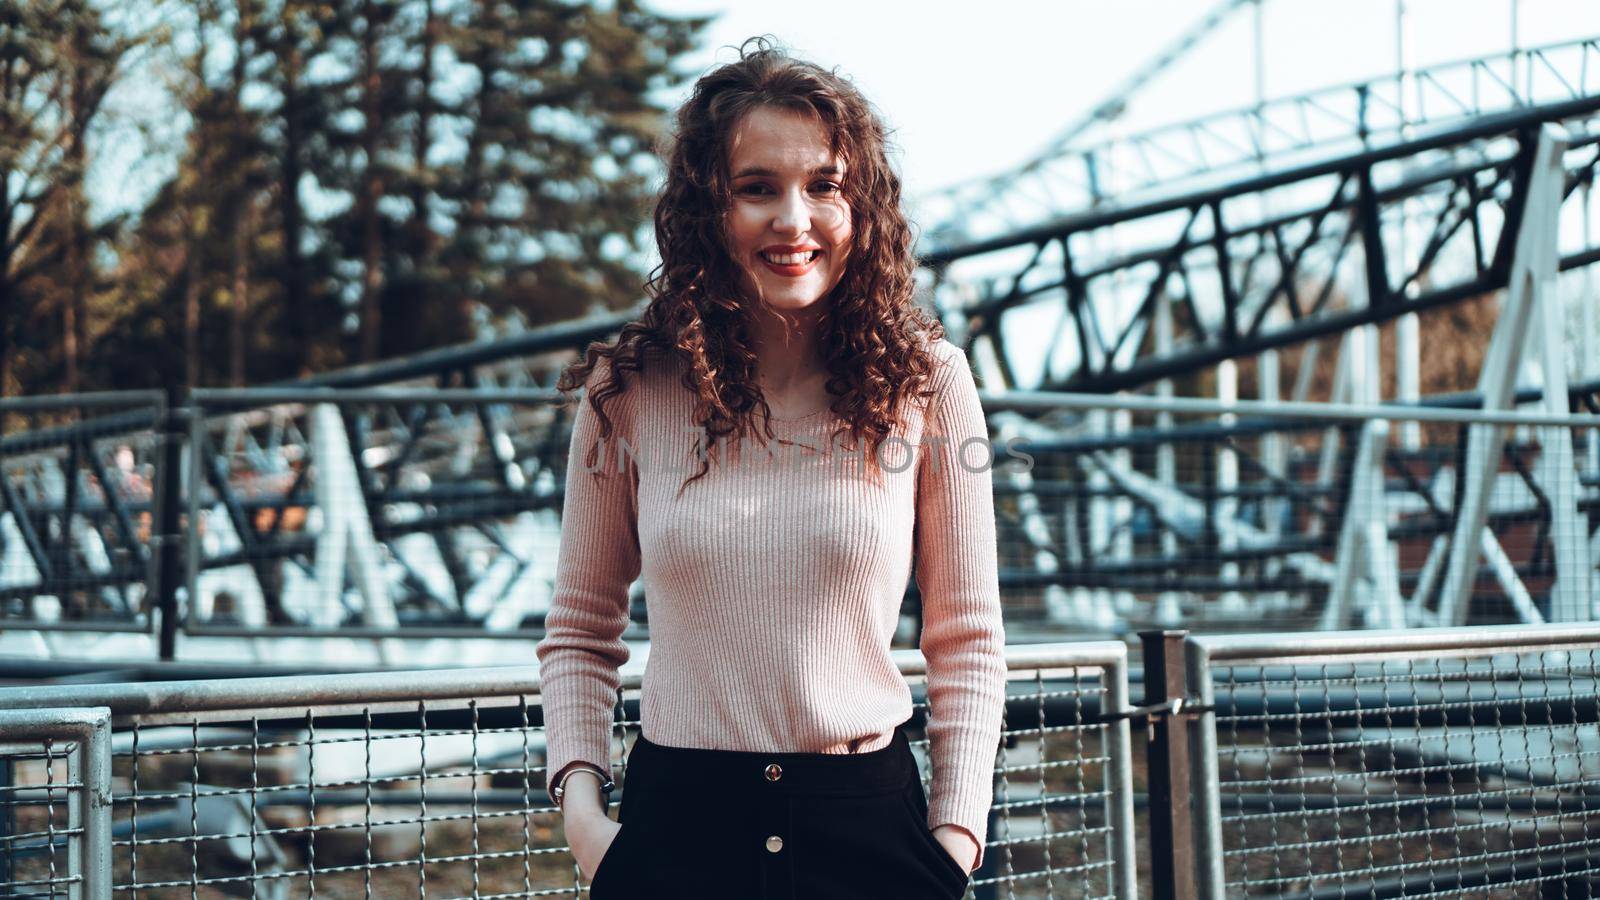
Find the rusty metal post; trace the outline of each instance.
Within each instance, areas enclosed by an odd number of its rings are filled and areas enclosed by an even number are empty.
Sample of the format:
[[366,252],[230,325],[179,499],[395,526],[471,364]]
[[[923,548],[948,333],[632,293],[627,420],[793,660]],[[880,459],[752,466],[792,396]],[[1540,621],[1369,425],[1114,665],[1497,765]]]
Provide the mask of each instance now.
[[160,421],[161,441],[156,478],[156,512],[152,525],[158,548],[152,559],[155,586],[153,607],[159,612],[158,650],[161,661],[175,660],[180,615],[177,594],[184,564],[182,523],[183,519],[182,459],[187,436],[188,422],[184,416],[183,395],[177,387],[170,387]]
[[1140,632],[1144,670],[1144,705],[1153,710],[1146,717],[1148,733],[1147,751],[1152,895],[1156,900],[1198,900],[1195,873],[1195,848],[1192,801],[1189,733],[1177,713],[1188,696],[1184,644],[1188,632],[1157,630]]

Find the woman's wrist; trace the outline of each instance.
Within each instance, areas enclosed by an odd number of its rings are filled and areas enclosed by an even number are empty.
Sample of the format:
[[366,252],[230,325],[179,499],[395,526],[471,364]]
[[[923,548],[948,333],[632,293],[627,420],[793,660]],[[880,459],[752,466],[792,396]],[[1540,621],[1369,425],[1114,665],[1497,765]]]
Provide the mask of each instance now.
[[601,799],[602,776],[598,771],[587,766],[579,766],[563,774],[560,783],[562,790],[562,796],[557,802],[563,815],[572,815],[605,814],[605,809]]
[[970,872],[972,865],[977,859],[981,848],[975,836],[967,828],[951,823],[947,823],[937,826],[933,831],[937,837],[940,833],[960,835],[962,842],[969,850],[963,867]]

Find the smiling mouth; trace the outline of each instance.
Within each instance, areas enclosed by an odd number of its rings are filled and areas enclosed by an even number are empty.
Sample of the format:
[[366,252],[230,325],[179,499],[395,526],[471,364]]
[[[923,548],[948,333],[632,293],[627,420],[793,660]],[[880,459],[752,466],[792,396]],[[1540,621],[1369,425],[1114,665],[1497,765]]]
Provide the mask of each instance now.
[[764,252],[758,252],[758,256],[769,271],[784,278],[797,278],[805,276],[814,270],[818,259],[823,251],[819,250],[788,254],[768,254]]
[[822,251],[819,249],[800,253],[770,254],[763,252],[759,253],[762,259],[772,265],[782,267],[792,267],[805,266],[820,256]]

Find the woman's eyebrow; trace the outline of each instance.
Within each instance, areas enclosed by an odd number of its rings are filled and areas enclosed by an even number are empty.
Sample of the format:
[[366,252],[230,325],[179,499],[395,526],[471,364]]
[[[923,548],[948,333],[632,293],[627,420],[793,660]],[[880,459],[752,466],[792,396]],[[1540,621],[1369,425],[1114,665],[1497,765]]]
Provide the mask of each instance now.
[[[746,167],[735,174],[733,178],[751,177],[755,176],[764,177],[776,177],[779,173],[772,169],[761,167]],[[840,169],[832,164],[812,169],[809,174],[813,176],[822,175],[840,175]]]

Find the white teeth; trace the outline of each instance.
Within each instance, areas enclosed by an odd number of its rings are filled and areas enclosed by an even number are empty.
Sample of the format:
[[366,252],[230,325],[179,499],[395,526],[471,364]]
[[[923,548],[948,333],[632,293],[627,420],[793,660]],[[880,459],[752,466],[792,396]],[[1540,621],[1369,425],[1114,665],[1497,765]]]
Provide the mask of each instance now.
[[777,265],[802,265],[808,262],[821,251],[810,251],[802,253],[782,254],[774,254],[762,253],[763,258]]

